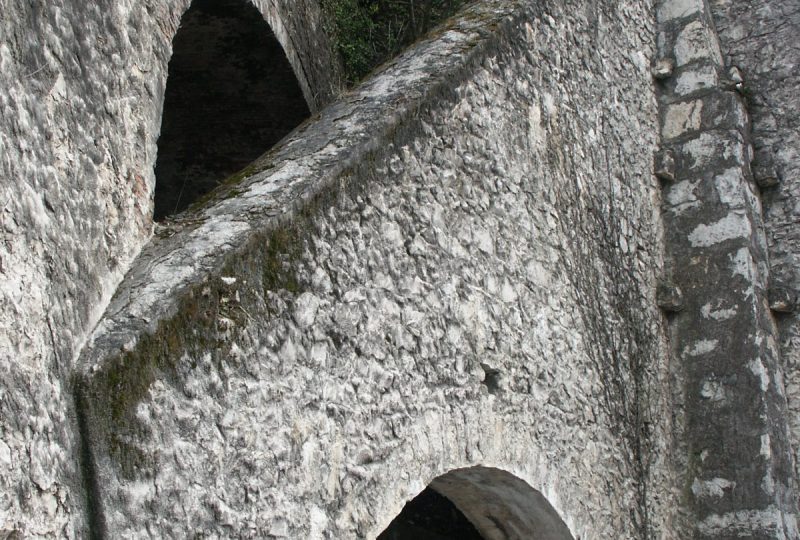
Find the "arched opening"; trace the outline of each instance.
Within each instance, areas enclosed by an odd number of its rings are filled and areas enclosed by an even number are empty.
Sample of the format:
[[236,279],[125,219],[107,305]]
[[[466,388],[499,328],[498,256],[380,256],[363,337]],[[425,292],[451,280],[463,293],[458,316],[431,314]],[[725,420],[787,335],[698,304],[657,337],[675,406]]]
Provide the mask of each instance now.
[[173,53],[169,66],[155,172],[156,177],[154,219],[159,220],[185,209],[201,196],[209,192],[226,178],[242,169],[279,141],[310,114],[299,83],[280,44],[257,8],[247,0],[195,0],[182,17],[180,27],[173,41]]
[[498,469],[485,467],[472,467],[452,471],[436,479],[419,495],[407,504],[402,511],[379,536],[379,540],[574,540],[567,526],[542,494],[514,475]]
[[400,514],[395,518],[387,529],[378,536],[378,540],[484,540],[472,523],[465,516],[450,500],[429,486],[416,497],[407,503]]

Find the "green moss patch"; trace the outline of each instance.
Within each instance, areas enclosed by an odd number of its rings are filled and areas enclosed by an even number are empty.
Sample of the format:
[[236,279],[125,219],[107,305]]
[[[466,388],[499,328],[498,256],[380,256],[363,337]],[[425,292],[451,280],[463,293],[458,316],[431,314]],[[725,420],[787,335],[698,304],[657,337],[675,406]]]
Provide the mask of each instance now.
[[221,181],[218,187],[197,199],[189,208],[189,211],[195,211],[203,207],[213,200],[231,198],[243,193],[237,187],[243,180],[265,170],[270,167],[261,167],[255,162]]
[[[147,425],[137,418],[137,406],[148,399],[148,392],[155,381],[160,380],[181,389],[184,372],[197,366],[183,365],[211,353],[213,363],[230,362],[230,348],[247,324],[249,314],[266,308],[263,299],[270,290],[293,296],[303,292],[305,285],[296,273],[309,231],[309,217],[301,215],[290,224],[278,226],[263,235],[254,238],[241,250],[229,257],[223,268],[210,279],[183,292],[175,315],[160,322],[154,334],[143,334],[133,349],[106,360],[101,369],[85,379],[77,381],[91,436],[104,445],[123,478],[133,479],[151,476],[159,457],[148,450],[146,442],[150,434]],[[219,276],[235,276],[236,282],[227,285]]]
[[204,284],[189,291],[181,301],[176,315],[160,323],[155,334],[142,336],[135,348],[107,361],[100,372],[93,375],[84,394],[90,403],[90,419],[94,434],[103,439],[113,460],[119,465],[122,475],[127,478],[145,477],[155,464],[157,456],[148,454],[135,442],[148,434],[146,427],[136,417],[136,406],[145,399],[151,385],[158,379],[176,380],[178,376],[178,364],[183,352],[193,355],[227,346],[219,337],[218,321],[221,316],[236,316],[223,302],[227,295],[220,287]]

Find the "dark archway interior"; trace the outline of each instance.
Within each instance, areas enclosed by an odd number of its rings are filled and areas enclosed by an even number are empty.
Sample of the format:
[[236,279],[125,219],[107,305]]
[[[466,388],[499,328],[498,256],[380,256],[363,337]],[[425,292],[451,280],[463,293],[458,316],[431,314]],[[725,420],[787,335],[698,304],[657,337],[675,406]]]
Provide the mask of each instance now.
[[569,528],[546,498],[522,479],[500,469],[481,466],[474,466],[451,471],[434,479],[422,493],[407,504],[399,515],[379,536],[378,540],[483,540],[494,539],[515,540],[574,540]]
[[383,532],[378,536],[378,540],[483,540],[483,538],[459,509],[446,497],[429,487],[412,500],[407,503],[401,512]]
[[156,177],[154,219],[159,220],[185,209],[198,198],[212,190],[227,177],[243,168],[257,158],[308,117],[310,113],[299,84],[280,44],[259,11],[248,0],[195,0],[182,18],[180,27],[173,41],[173,55],[170,61],[155,173]]

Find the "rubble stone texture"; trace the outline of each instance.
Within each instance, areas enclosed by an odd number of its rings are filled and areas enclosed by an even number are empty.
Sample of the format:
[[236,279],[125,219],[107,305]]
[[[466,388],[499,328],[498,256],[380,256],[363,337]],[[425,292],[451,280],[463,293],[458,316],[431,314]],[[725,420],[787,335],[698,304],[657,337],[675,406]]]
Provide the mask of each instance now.
[[[509,470],[546,495],[576,536],[636,537],[634,518],[643,519],[636,490],[640,474],[627,437],[642,427],[630,416],[639,399],[655,409],[659,393],[620,396],[608,373],[634,378],[620,358],[606,353],[598,340],[614,340],[621,350],[638,352],[651,369],[662,362],[660,315],[651,296],[660,257],[651,152],[640,152],[642,144],[655,147],[655,101],[635,88],[651,85],[644,29],[653,22],[643,5],[620,11],[578,4],[546,10],[539,6],[482,8],[432,42],[421,44],[292,138],[282,150],[263,159],[273,165],[236,188],[240,193],[190,217],[150,244],[134,265],[84,357],[86,415],[97,475],[102,526],[115,535],[138,537],[153,531],[175,536],[190,526],[218,535],[351,538],[377,535],[420,488],[449,470],[478,464]],[[136,320],[162,321],[154,339],[168,347],[152,367],[153,341],[138,338]],[[609,79],[602,84],[586,84],[586,72],[559,73],[559,66],[585,64]],[[306,199],[287,222],[264,221],[260,214],[283,216],[300,194]],[[384,132],[381,146],[361,149],[359,142],[372,142]],[[480,35],[488,20],[498,26],[491,35]],[[397,112],[374,123],[375,110]],[[144,388],[119,381],[147,378]],[[604,395],[627,400],[608,405]],[[618,305],[617,293],[632,305]],[[625,49],[629,61],[616,63]]]
[[[797,290],[793,220],[797,221],[796,97],[790,92],[797,41],[790,2],[768,0],[760,9],[740,10],[747,2],[689,0],[485,1],[475,4],[338,99],[339,69],[315,1],[253,1],[281,43],[314,116],[245,171],[186,212],[153,227],[153,171],[171,43],[189,0],[86,3],[70,0],[41,4],[0,0],[0,151],[3,173],[0,200],[0,538],[376,538],[427,485],[450,498],[486,538],[666,539],[797,539],[795,473],[789,433],[798,422],[795,382],[797,319],[770,311],[779,289],[787,312]],[[756,71],[765,83],[763,94],[746,90]],[[775,69],[757,71],[756,49]]]
[[[151,236],[156,149],[171,41],[189,0],[121,2],[33,2],[2,0],[0,7],[0,145],[2,180],[0,195],[2,246],[0,250],[0,509],[0,531],[19,530],[24,537],[71,535],[82,528],[82,493],[76,471],[76,439],[69,382],[76,355],[134,257]],[[313,110],[329,100],[336,88],[317,5],[312,2],[257,2],[297,72]]]

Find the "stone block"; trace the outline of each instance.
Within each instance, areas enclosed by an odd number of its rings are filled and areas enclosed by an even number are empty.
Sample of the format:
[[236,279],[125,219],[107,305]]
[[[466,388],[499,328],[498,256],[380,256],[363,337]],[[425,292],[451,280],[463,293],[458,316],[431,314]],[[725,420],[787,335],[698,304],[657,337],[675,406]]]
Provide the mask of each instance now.
[[798,293],[787,286],[782,284],[773,284],[768,291],[768,296],[769,306],[772,311],[779,313],[791,313],[795,312],[798,306]]
[[675,62],[673,58],[659,58],[654,64],[652,68],[652,74],[655,79],[662,80],[670,78],[674,72]]
[[723,61],[718,41],[712,29],[708,27],[705,23],[699,20],[695,20],[686,25],[676,38],[674,49],[675,60],[678,67],[683,66],[693,61],[700,60],[713,60],[717,65],[722,65]]
[[675,159],[673,151],[670,149],[665,148],[658,151],[654,157],[654,174],[661,180],[667,182],[671,182],[675,180]]
[[695,99],[690,99],[670,104],[664,108],[662,126],[662,137],[667,140],[681,138],[688,135],[702,131],[721,130],[734,130],[744,134],[749,126],[747,112],[740,97],[736,93],[713,90],[703,94]]
[[662,23],[681,19],[695,15],[702,12],[704,7],[702,0],[663,0],[659,5],[657,9],[657,20]]
[[693,100],[691,101],[676,103],[668,106],[664,115],[662,127],[662,137],[665,139],[673,139],[694,131],[698,131],[702,124],[703,100]]
[[716,66],[711,63],[701,63],[682,70],[676,78],[674,92],[678,95],[684,96],[696,92],[710,89],[716,87],[719,83],[719,78]]
[[677,313],[683,310],[684,306],[684,300],[683,293],[679,287],[672,282],[664,280],[660,282],[657,287],[656,298],[657,304],[660,309],[667,313]]

